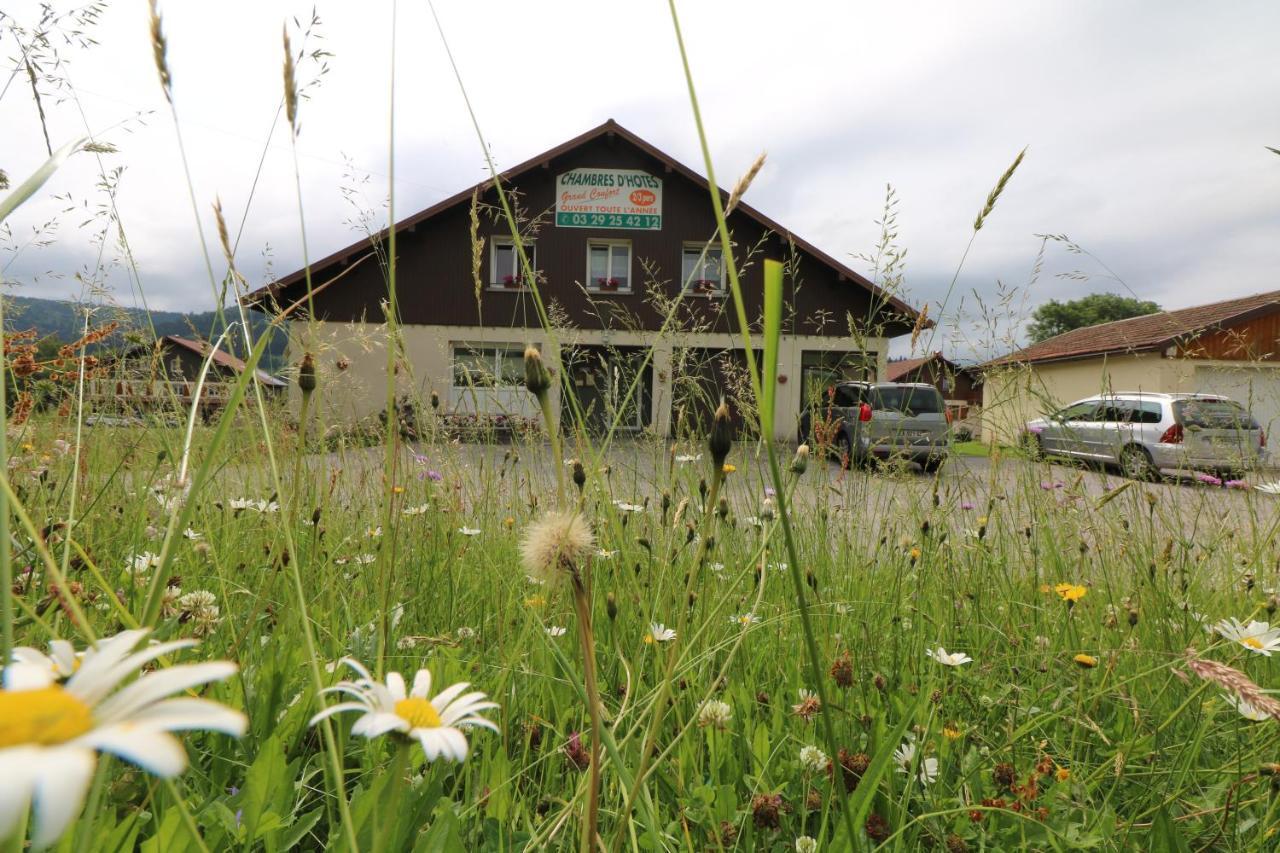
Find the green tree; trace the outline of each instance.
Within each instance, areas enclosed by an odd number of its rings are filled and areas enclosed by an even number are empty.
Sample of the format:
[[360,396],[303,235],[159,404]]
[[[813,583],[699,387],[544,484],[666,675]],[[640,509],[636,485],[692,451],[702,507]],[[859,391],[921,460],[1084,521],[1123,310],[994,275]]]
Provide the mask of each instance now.
[[1034,309],[1027,331],[1031,342],[1036,343],[1074,329],[1158,312],[1162,309],[1156,302],[1127,297],[1111,293],[1099,293],[1063,302],[1052,300]]

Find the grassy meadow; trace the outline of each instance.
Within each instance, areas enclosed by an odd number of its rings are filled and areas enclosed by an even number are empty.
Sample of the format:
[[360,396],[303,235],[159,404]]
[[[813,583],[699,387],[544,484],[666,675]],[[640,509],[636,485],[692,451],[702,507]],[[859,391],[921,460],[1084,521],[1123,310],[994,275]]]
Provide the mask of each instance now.
[[[1016,451],[970,443],[935,477],[901,470],[843,470],[823,452],[734,434],[720,414],[679,440],[588,436],[579,413],[562,424],[546,400],[552,377],[536,354],[526,356],[526,385],[545,413],[541,432],[463,444],[450,438],[430,400],[415,400],[419,430],[407,438],[393,416],[357,437],[324,420],[328,354],[310,352],[304,310],[293,305],[256,338],[233,325],[232,341],[253,365],[279,335],[291,339],[290,400],[270,401],[245,372],[225,408],[206,423],[175,401],[134,425],[91,424],[82,379],[95,370],[92,332],[57,356],[57,393],[37,407],[23,384],[37,367],[29,340],[6,338],[0,519],[4,688],[0,692],[0,852],[46,847],[65,851],[514,850],[1273,850],[1280,842],[1280,703],[1265,691],[1276,684],[1278,517],[1272,495],[1199,483],[1139,483],[1031,460]],[[760,345],[764,364],[750,363],[751,421],[771,434],[770,365],[780,338],[781,287],[766,283],[766,314],[753,324],[745,315],[720,195],[712,193],[738,323]],[[83,140],[65,148],[0,202],[1,222],[77,151],[103,149]],[[224,228],[209,238],[210,268],[233,295],[247,291]],[[300,59],[286,41],[283,108],[296,134]],[[152,35],[160,81],[179,127],[181,104],[171,99],[163,22],[153,8]],[[978,209],[975,238],[1021,161],[1021,154]],[[397,291],[394,263],[386,266],[392,318]],[[879,281],[897,276],[891,250]],[[514,239],[520,228],[503,194]]]

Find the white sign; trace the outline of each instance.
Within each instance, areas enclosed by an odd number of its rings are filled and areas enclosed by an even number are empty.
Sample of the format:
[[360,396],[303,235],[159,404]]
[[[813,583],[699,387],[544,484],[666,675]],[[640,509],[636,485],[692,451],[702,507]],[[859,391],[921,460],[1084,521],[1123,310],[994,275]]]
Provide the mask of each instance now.
[[560,227],[583,228],[609,228],[639,230],[660,230],[662,214],[662,180],[640,170],[581,168],[557,175],[556,183],[555,224]]

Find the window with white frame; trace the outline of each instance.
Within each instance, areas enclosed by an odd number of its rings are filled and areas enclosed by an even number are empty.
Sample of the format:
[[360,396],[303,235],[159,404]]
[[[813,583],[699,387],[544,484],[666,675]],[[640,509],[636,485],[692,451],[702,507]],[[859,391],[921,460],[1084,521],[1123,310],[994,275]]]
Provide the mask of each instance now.
[[[517,289],[526,285],[521,270],[519,253],[513,239],[509,238],[493,238],[491,241],[489,287]],[[536,270],[536,245],[526,240],[523,245],[531,267]]]
[[458,388],[497,388],[519,386],[524,384],[524,348],[517,344],[493,345],[480,345],[455,344],[453,348],[453,387]]
[[682,281],[687,293],[721,294],[724,290],[724,269],[722,249],[716,246],[689,243],[684,245],[682,259]]
[[589,240],[588,245],[588,273],[586,285],[589,290],[596,292],[631,292],[631,245],[629,241],[600,240]]

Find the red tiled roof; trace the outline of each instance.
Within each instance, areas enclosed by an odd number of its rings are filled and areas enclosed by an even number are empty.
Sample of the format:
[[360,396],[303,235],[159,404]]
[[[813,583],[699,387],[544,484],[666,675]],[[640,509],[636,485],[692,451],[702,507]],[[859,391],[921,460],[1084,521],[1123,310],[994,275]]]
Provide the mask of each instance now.
[[930,355],[917,358],[894,361],[889,362],[886,367],[886,381],[896,382],[929,362],[937,360],[952,371],[956,370],[956,366],[942,356],[942,352],[936,352]]
[[981,365],[985,368],[1011,364],[1022,364],[1098,356],[1108,354],[1158,350],[1178,340],[1280,308],[1280,290],[1188,308],[1161,312],[1072,330]]

